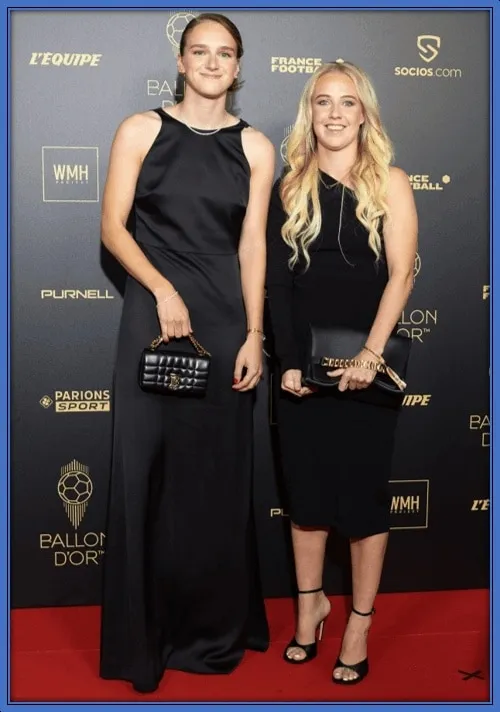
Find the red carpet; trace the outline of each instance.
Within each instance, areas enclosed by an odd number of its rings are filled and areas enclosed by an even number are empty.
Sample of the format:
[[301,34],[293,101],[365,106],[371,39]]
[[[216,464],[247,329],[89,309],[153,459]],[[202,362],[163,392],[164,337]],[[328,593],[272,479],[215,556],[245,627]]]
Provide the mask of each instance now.
[[288,666],[281,658],[283,648],[293,633],[293,601],[288,599],[272,599],[267,601],[272,643],[266,654],[248,652],[238,670],[227,676],[203,676],[167,671],[159,690],[151,695],[137,695],[127,683],[100,680],[98,676],[99,607],[83,607],[13,610],[11,633],[11,700],[16,701],[271,701],[291,702],[296,701],[479,701],[489,701],[489,593],[485,590],[379,595],[369,639],[370,673],[362,683],[349,689],[330,683],[331,669],[338,653],[347,603],[343,597],[332,597],[333,606],[316,660],[304,666]]

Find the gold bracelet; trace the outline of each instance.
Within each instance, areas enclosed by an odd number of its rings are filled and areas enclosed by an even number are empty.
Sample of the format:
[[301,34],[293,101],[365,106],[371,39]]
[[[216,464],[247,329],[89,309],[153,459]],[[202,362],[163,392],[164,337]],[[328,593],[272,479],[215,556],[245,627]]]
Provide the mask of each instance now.
[[247,330],[247,334],[253,333],[257,333],[262,335],[263,339],[265,336],[264,331],[261,330],[256,328],[250,328],[248,329]]
[[378,354],[371,349],[365,345],[363,348],[363,349],[367,351],[375,357],[379,363],[385,363],[383,356]]
[[157,301],[157,306],[158,308],[159,304],[168,302],[180,293],[177,290],[172,293],[172,294],[158,302]]
[[399,377],[397,373],[390,368],[383,360],[378,362],[353,359],[322,357],[319,364],[323,367],[347,369],[348,368],[362,368],[386,374],[398,387],[401,391],[405,390],[407,384]]

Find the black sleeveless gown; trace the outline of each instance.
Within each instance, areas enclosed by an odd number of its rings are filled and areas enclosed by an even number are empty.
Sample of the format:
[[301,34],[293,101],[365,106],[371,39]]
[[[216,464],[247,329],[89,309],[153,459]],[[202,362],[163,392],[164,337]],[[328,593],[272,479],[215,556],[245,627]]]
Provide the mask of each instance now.
[[[336,387],[300,399],[276,388],[279,441],[291,520],[298,525],[314,527],[334,527],[344,537],[361,538],[388,531],[390,508],[389,485],[395,436],[400,408],[377,389],[366,403],[363,391],[339,391]],[[311,265],[306,271],[302,262],[292,271],[287,267],[291,251],[281,237],[281,228],[287,217],[282,207],[278,180],[273,188],[268,219],[268,250],[267,291],[276,350],[281,373],[289,369],[304,369],[309,324],[355,327],[369,332],[389,277],[383,253],[379,263],[368,244],[368,233],[355,214],[355,197],[346,189],[339,245],[338,236],[342,186],[324,172],[318,188],[323,221],[320,233],[310,248]]]
[[[192,400],[142,392],[138,385],[138,366],[142,350],[160,333],[153,295],[130,276],[127,281],[115,368],[113,456],[104,573],[100,676],[127,680],[146,692],[156,689],[166,668],[198,673],[228,673],[238,665],[246,648],[264,651],[268,645],[268,631],[258,572],[252,506],[252,446],[253,394],[232,391],[232,380],[236,354],[246,338],[246,323],[237,250],[249,194],[250,169],[242,148],[241,132],[247,125],[243,120],[212,135],[199,135],[158,108],[163,123],[139,174],[132,214],[135,240],[156,268],[176,287],[189,309],[194,335],[213,356],[206,397]],[[161,348],[189,350],[189,342],[180,339]]]

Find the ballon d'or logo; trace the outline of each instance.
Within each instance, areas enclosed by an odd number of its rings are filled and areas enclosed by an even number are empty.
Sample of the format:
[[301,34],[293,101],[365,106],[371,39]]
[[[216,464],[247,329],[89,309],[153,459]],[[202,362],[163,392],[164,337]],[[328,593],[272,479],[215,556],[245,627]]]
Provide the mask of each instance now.
[[417,253],[415,258],[414,267],[414,277],[415,279],[418,275],[421,269],[421,259],[418,253]]
[[284,137],[281,143],[280,148],[280,153],[283,163],[288,164],[287,157],[288,139],[293,128],[293,124],[289,126],[284,129]]
[[179,54],[181,36],[187,24],[199,14],[192,11],[185,10],[177,12],[171,16],[166,25],[166,34],[172,47],[172,49],[175,55]]
[[93,491],[93,485],[89,475],[89,468],[75,460],[62,467],[57,489],[68,517],[75,529],[77,529],[81,523],[86,512],[87,507]]

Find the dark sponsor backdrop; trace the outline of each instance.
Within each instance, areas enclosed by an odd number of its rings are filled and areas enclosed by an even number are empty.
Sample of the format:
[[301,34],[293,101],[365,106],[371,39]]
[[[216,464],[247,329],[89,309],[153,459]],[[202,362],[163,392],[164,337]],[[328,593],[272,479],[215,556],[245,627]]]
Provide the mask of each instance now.
[[[106,12],[21,12],[12,15],[12,600],[14,607],[98,603],[111,443],[113,365],[124,275],[99,244],[100,204],[112,137],[121,119],[135,112],[174,103],[176,92],[175,56],[180,34],[193,13],[188,9],[176,11]],[[488,584],[489,436],[488,363],[489,339],[489,162],[489,22],[487,12],[290,12],[228,11],[244,37],[243,86],[231,108],[270,137],[277,150],[277,173],[304,82],[322,61],[344,58],[358,63],[371,74],[381,102],[383,118],[395,145],[398,164],[410,175],[419,211],[420,233],[414,292],[400,319],[400,330],[413,337],[413,354],[392,472],[392,532],[382,584],[383,591],[482,587]],[[288,595],[293,591],[286,499],[281,489],[272,396],[276,383],[271,358],[258,393],[255,414],[255,506],[265,595]],[[349,590],[347,543],[331,536],[324,583],[331,594]]]

